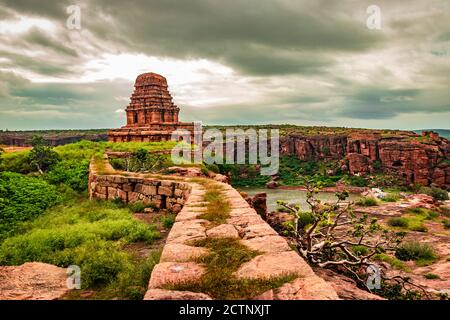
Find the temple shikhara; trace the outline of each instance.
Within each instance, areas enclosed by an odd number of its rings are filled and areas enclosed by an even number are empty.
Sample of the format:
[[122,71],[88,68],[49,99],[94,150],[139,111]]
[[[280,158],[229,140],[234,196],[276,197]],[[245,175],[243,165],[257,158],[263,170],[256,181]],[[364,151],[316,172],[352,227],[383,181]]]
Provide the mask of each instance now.
[[170,140],[172,132],[179,129],[194,131],[194,123],[179,122],[179,113],[180,109],[173,103],[172,98],[168,90],[168,86],[166,78],[158,74],[152,73],[145,73],[138,76],[135,83],[135,89],[131,96],[131,101],[126,109],[127,123],[125,127],[108,131],[108,138],[110,142],[128,142],[132,141],[141,142],[164,141]]

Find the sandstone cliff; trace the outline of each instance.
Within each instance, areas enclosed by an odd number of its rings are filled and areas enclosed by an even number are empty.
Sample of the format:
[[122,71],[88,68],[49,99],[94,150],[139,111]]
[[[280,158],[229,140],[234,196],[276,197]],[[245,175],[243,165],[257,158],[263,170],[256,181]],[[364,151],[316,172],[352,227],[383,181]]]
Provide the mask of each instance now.
[[417,184],[428,185],[432,183],[441,187],[450,188],[450,142],[446,139],[433,132],[424,132],[421,136],[411,132],[401,132],[397,135],[385,134],[381,131],[369,132],[365,131],[361,132],[356,131],[337,135],[332,134],[312,136],[291,134],[282,139],[281,146],[281,153],[287,155],[295,155],[302,160],[341,160],[345,161],[349,171],[353,174],[365,174],[372,173],[377,170],[394,174],[409,184]]

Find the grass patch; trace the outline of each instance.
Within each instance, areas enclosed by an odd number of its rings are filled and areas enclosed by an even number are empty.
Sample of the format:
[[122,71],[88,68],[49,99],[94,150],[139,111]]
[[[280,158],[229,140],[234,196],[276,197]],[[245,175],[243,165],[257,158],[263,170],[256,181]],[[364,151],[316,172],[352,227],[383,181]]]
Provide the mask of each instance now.
[[411,270],[404,262],[395,257],[388,255],[384,253],[379,253],[381,254],[377,254],[372,258],[376,261],[381,261],[389,263],[394,269],[401,270],[406,272],[410,272]]
[[393,193],[388,193],[386,196],[381,199],[384,202],[395,202],[399,201],[401,197],[400,196],[399,194]]
[[437,275],[432,273],[428,273],[424,275],[424,278],[432,280],[430,279],[437,279],[441,278]]
[[442,223],[445,229],[450,229],[450,220],[446,219],[444,219],[443,218]]
[[387,223],[388,223],[388,225],[393,227],[408,228],[408,219],[401,217],[393,217],[395,218],[390,218]]
[[62,195],[57,188],[40,178],[24,176],[16,173],[8,172],[0,172],[0,242],[7,237],[13,235],[19,230],[21,223],[34,219],[44,213],[46,209],[62,201]]
[[357,205],[366,207],[373,206],[377,206],[378,204],[378,200],[376,198],[372,197],[364,197],[360,199],[356,202]]
[[200,219],[204,219],[212,222],[212,226],[215,226],[226,223],[226,221],[229,217],[231,209],[231,206],[228,200],[226,200],[223,191],[223,186],[216,184],[211,184],[204,183],[205,188],[206,186],[206,191],[204,195],[203,201],[207,203],[205,212],[198,217]]
[[[130,210],[135,213],[143,213],[147,208],[151,208],[155,210],[157,209],[157,206],[153,203],[146,204],[140,201],[135,202],[131,203],[130,203],[127,205]],[[118,198],[119,200],[117,201],[122,201]]]
[[166,215],[161,218],[161,222],[162,226],[166,229],[170,229],[173,225],[175,222],[176,215],[174,214],[168,214],[170,215]]
[[[429,220],[433,220],[439,217],[439,213],[434,211],[423,208],[412,208],[407,210],[407,212],[405,216],[401,218],[392,218],[388,222],[389,225],[394,226],[389,223],[393,220],[398,223],[405,223],[406,221],[407,226],[403,225],[403,226],[397,225],[400,227],[406,228],[412,231],[421,232],[427,232],[428,230],[423,223]],[[403,219],[403,222],[399,222],[399,219]]]
[[433,263],[439,259],[433,247],[428,244],[415,241],[410,242],[406,242],[400,245],[395,252],[395,256],[399,259],[403,261],[407,261],[414,260],[418,266],[424,266],[429,265]]
[[260,252],[248,249],[247,247],[240,243],[238,239],[230,238],[222,238],[214,239],[211,238],[202,240],[195,241],[191,244],[200,247],[207,247],[211,253],[196,260],[206,266],[206,271],[199,281],[174,284],[168,285],[166,289],[188,291],[205,293],[216,299],[226,300],[245,299],[249,299],[270,289],[278,287],[287,282],[294,280],[297,276],[291,274],[269,279],[248,279],[242,280],[237,278],[232,274],[244,263],[261,254]]

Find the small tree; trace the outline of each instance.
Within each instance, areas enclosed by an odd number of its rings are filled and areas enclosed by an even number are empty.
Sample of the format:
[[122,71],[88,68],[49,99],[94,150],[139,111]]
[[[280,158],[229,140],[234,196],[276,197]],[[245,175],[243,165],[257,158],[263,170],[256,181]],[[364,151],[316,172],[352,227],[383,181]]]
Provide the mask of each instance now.
[[31,143],[33,148],[30,152],[29,156],[29,160],[32,166],[35,166],[41,175],[50,168],[60,160],[59,156],[52,148],[46,144],[44,139],[40,136],[34,136]]
[[[365,280],[369,266],[375,264],[370,260],[377,254],[390,252],[394,253],[405,236],[405,232],[394,232],[382,227],[375,218],[369,218],[367,214],[357,214],[352,210],[353,203],[344,201],[348,196],[348,192],[336,193],[337,201],[333,203],[323,203],[315,197],[320,189],[309,184],[307,188],[307,197],[306,201],[311,211],[302,211],[300,205],[289,204],[283,201],[277,203],[293,216],[293,221],[287,224],[287,232],[291,241],[296,247],[301,256],[311,264],[319,267],[328,268],[351,275],[360,285],[371,291],[368,287]],[[411,283],[408,278],[400,277],[389,278],[381,272],[380,277],[386,288],[400,285],[407,295],[412,296],[417,288],[424,290],[420,287]]]

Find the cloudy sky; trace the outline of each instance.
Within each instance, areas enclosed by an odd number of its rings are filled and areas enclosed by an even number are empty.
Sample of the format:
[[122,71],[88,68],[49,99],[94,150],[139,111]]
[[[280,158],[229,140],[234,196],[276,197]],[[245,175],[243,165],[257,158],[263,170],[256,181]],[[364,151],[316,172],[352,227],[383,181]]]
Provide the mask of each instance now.
[[[119,127],[125,123],[124,109],[128,102],[136,76],[140,73],[152,71],[166,76],[175,101],[181,108],[181,119],[212,124],[287,123],[293,124],[402,129],[437,128],[450,129],[450,1],[446,0],[227,0],[69,0],[0,0],[0,129],[99,128]],[[376,4],[381,10],[381,29],[367,28],[367,7]],[[78,5],[81,13],[81,29],[68,28],[67,21],[71,16],[66,12],[69,5]]]

